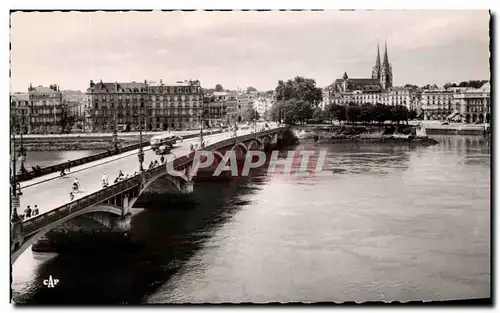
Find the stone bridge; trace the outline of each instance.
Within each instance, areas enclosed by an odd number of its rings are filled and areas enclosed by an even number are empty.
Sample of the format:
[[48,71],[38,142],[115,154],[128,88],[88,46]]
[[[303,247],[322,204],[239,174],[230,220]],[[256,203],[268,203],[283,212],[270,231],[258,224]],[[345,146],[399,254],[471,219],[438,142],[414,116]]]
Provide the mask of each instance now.
[[[11,263],[13,264],[22,253],[30,246],[52,230],[61,226],[66,222],[80,216],[85,215],[91,218],[99,216],[94,219],[104,225],[106,229],[127,231],[130,224],[130,210],[141,195],[154,181],[161,177],[165,177],[173,183],[177,189],[184,193],[191,193],[194,189],[194,184],[192,180],[193,176],[182,177],[170,175],[165,164],[143,171],[132,177],[99,190],[81,198],[50,210],[26,221],[16,220],[11,221]],[[239,149],[241,153],[245,153],[249,150],[258,149],[264,149],[280,141],[284,128],[277,128],[222,140],[206,146],[203,150],[217,151],[221,154],[228,150]],[[193,166],[197,166],[195,159],[195,151],[166,163],[176,170],[191,172]],[[50,197],[50,193],[46,196]]]

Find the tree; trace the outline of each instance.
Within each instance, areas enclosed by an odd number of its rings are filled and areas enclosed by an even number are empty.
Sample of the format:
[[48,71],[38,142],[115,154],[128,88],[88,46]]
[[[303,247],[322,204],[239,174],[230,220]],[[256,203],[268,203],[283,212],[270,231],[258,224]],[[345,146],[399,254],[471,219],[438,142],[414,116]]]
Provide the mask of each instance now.
[[392,118],[391,109],[387,106],[384,105],[380,103],[377,103],[374,108],[373,111],[373,120],[377,121],[380,125],[384,123],[387,120],[392,120]]
[[257,89],[251,86],[249,86],[248,88],[247,86],[247,91],[248,93],[251,92],[257,91]]
[[447,83],[443,85],[443,88],[448,89],[448,88],[457,87],[457,84],[455,83]]
[[221,84],[217,84],[215,87],[215,91],[220,92],[224,91],[224,89],[222,85]]
[[298,76],[293,79],[291,79],[286,82],[280,80],[275,90],[278,101],[286,101],[290,100],[303,101],[315,106],[317,106],[322,100],[322,89],[316,87],[316,83],[315,80]]
[[400,122],[403,121],[408,121],[409,113],[407,108],[403,106],[399,105],[398,105],[390,108],[391,116],[392,114],[391,120],[399,125]]
[[308,120],[312,118],[313,114],[313,108],[311,104],[306,102],[302,100],[298,100],[296,101],[292,101],[287,103],[283,108],[284,113],[285,123],[290,124],[297,124],[295,123],[304,124]]
[[313,110],[312,119],[313,121],[317,123],[321,123],[325,121],[324,120],[328,118],[327,112],[319,107],[317,107]]
[[357,105],[353,103],[350,103],[347,108],[347,117],[350,122],[354,124],[355,123],[359,121],[361,114],[361,108]]
[[403,88],[407,88],[418,89],[418,86],[417,85],[407,84],[403,86],[405,87]]
[[285,103],[281,101],[277,101],[275,102],[274,102],[270,110],[269,111],[269,119],[273,121],[279,121],[281,116],[282,119],[283,114],[284,104]]
[[359,120],[362,122],[372,122],[373,120],[374,109],[375,107],[371,103],[367,103],[362,105]]

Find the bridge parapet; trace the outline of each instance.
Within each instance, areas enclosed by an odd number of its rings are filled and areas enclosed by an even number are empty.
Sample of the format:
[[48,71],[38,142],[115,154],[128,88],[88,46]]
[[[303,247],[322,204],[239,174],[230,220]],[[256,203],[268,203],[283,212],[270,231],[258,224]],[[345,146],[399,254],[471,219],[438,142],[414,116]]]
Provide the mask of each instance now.
[[90,206],[99,204],[123,192],[138,186],[141,182],[139,174],[124,181],[117,183],[106,188],[74,201],[70,202],[55,209],[40,215],[32,219],[22,222],[22,233],[24,237],[30,236],[30,235],[35,233],[40,229],[62,218],[86,208]]

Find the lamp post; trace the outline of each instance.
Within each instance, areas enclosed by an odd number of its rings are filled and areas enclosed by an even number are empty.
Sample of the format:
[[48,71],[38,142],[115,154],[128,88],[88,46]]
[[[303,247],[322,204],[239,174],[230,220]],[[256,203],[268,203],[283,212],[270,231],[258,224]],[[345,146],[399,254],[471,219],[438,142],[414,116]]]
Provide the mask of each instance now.
[[115,151],[115,153],[118,153],[118,142],[117,127],[116,112],[116,108],[115,108],[113,117],[114,121],[113,133],[112,140]]
[[140,171],[143,172],[144,170],[143,166],[144,158],[144,153],[142,145],[142,111],[140,106],[139,109],[139,131],[140,131],[139,135],[140,143],[138,155],[138,158],[140,166]]
[[21,122],[19,127],[20,131],[20,140],[21,146],[19,150],[20,168],[21,175],[23,175],[26,171],[24,163],[25,163],[26,157],[26,149],[24,148],[23,141],[23,130],[24,114],[24,110],[21,110]]
[[199,140],[201,149],[202,148],[204,148],[203,143],[203,120],[202,118],[203,108],[200,110],[199,111],[200,128]]

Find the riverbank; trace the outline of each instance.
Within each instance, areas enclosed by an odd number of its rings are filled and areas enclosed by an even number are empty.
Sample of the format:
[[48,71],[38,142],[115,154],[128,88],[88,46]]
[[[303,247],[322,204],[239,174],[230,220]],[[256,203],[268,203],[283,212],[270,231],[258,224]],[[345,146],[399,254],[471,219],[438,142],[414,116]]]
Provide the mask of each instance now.
[[424,136],[417,136],[417,130],[415,126],[407,125],[402,125],[386,127],[372,126],[358,126],[346,125],[344,126],[334,126],[326,128],[320,127],[313,130],[307,130],[303,128],[294,128],[294,134],[299,141],[312,141],[318,143],[333,143],[356,142],[370,143],[389,144],[402,144],[425,145],[423,146],[433,145],[439,143],[435,139]]
[[[427,121],[413,120],[408,122],[408,126],[416,127],[421,124],[425,127],[427,134],[432,135],[476,135],[480,136],[484,135],[485,124],[476,124],[456,123],[452,123],[443,125],[441,121]],[[351,125],[341,125],[337,122],[334,124],[310,124],[305,126],[305,128],[311,130],[319,128],[325,129],[333,127],[366,127],[366,125],[361,125],[361,124],[353,126]],[[375,127],[389,127],[393,124],[391,122],[387,122]],[[370,127],[374,127],[374,125],[367,125]],[[399,125],[403,127],[403,124]]]

